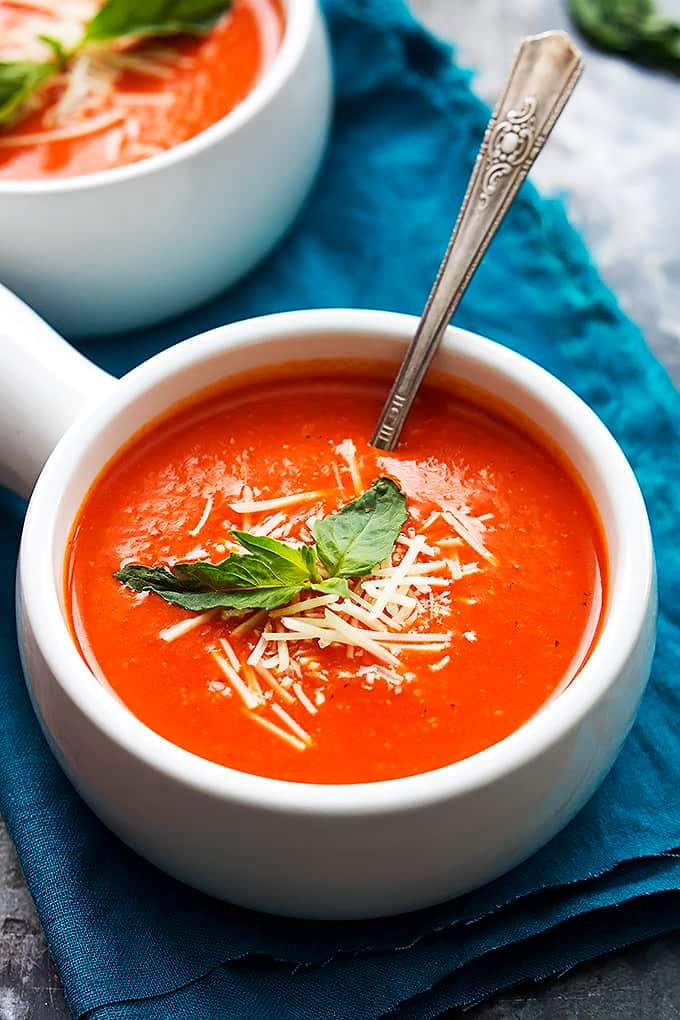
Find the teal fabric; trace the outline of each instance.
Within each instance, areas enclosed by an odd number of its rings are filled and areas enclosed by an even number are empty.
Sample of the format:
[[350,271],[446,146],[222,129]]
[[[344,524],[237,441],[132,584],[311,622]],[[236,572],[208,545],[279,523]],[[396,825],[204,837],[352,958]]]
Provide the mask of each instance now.
[[[98,1020],[211,1020],[288,1018],[374,1020],[392,1011],[409,1020],[429,1018],[452,1006],[467,1005],[526,979],[539,979],[611,949],[673,929],[680,919],[680,762],[676,737],[680,710],[680,554],[676,537],[680,398],[633,324],[624,317],[558,205],[524,189],[470,289],[457,321],[535,358],[580,393],[613,430],[632,462],[649,506],[658,556],[661,609],[655,670],[637,723],[603,788],[564,832],[532,859],[486,888],[436,908],[386,921],[326,924],[284,921],[214,902],[165,877],[121,845],[86,809],[52,760],[35,723],[21,679],[13,629],[12,578],[24,506],[8,493],[0,493],[0,801],[75,1016]],[[295,228],[271,258],[231,292],[189,316],[146,332],[82,345],[96,361],[119,375],[163,346],[220,323],[285,308],[359,305],[419,313],[446,241],[488,114],[471,92],[468,75],[451,62],[451,53],[416,24],[399,0],[326,0],[339,94],[331,149],[314,192]]]

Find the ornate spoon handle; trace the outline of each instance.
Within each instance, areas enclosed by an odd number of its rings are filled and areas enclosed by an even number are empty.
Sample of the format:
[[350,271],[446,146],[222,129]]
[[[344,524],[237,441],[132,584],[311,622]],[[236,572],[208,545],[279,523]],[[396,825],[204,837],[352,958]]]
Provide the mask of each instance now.
[[504,90],[489,121],[456,224],[415,335],[410,345],[371,439],[372,445],[383,450],[394,449],[412,403],[448,324],[496,231],[573,90],[583,69],[583,59],[564,32],[551,32],[525,39],[520,46]]

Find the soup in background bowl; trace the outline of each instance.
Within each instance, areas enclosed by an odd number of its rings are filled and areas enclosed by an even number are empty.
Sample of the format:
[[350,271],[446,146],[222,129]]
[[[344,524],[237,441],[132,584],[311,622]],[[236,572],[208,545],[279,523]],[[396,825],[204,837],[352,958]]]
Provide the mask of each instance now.
[[[591,796],[610,768],[631,725],[649,674],[655,631],[655,574],[649,525],[638,485],[618,445],[592,411],[556,379],[513,351],[456,328],[448,329],[422,401],[396,454],[378,462],[363,443],[417,323],[414,318],[381,312],[324,310],[283,314],[226,326],[165,351],[117,382],[108,378],[34,321],[31,343],[10,348],[11,378],[0,380],[11,457],[0,451],[3,478],[25,492],[65,423],[83,409],[51,454],[34,488],[22,538],[17,595],[19,640],[30,696],[54,754],[85,800],[117,835],[158,867],[206,892],[246,906],[294,916],[335,918],[377,916],[423,907],[476,887],[514,866],[553,837]],[[310,672],[286,685],[271,627],[252,674],[242,666],[260,644],[219,617],[202,622],[154,592],[140,596],[126,584],[142,570],[183,596],[206,598],[205,574],[195,561],[229,559],[232,543],[277,552],[287,538],[308,551],[287,552],[274,571],[290,588],[277,626],[294,635],[289,658],[308,653]],[[453,739],[448,752],[406,672],[421,673],[433,695],[451,685],[458,707],[436,705]],[[470,480],[468,512],[454,485],[438,486],[408,473],[408,459]],[[499,581],[494,610],[505,616],[497,659],[491,657],[495,631],[481,598]],[[368,518],[372,536],[345,571],[346,542]],[[296,618],[292,599],[313,601],[319,588],[341,599],[306,608],[322,620]],[[281,506],[280,498],[318,490],[294,532],[290,519],[303,505]],[[533,537],[533,551],[520,530],[517,571],[506,532],[516,516]],[[49,392],[52,416],[39,434],[31,411]],[[87,601],[91,596],[118,636],[116,653]],[[525,582],[510,584],[528,570],[541,586],[545,605],[539,608]],[[526,641],[542,659],[542,669],[522,677]],[[435,627],[430,614],[442,592],[451,595],[451,609]],[[299,479],[283,462],[292,440],[303,463]],[[403,650],[407,633],[426,635],[427,651]],[[396,595],[402,595],[413,621],[400,632]],[[179,494],[172,516],[151,517]],[[335,354],[340,342],[351,364],[341,371]],[[375,779],[381,761],[397,778]],[[73,569],[70,593],[63,574],[70,557]],[[595,598],[598,571],[604,596],[601,610]],[[513,640],[515,620],[524,628],[523,641]],[[234,744],[218,747],[221,726]],[[352,673],[344,688],[334,666]],[[342,713],[361,717],[354,730]],[[341,601],[363,610],[355,619]]]
[[[145,37],[124,36],[83,47],[0,123],[0,180],[48,179],[103,171],[153,156],[185,141],[223,118],[250,93],[276,56],[283,36],[283,11],[278,0],[232,0],[198,36],[183,33]],[[44,38],[49,37],[68,47],[82,37],[88,23],[105,4],[95,2],[44,8],[40,3],[20,5],[0,0],[0,60],[48,62],[54,56]]]
[[[170,318],[212,297],[238,279],[268,253],[290,225],[312,186],[325,150],[331,117],[332,83],[328,43],[317,0],[236,0],[204,35],[100,42],[84,49],[57,74],[48,55],[50,73],[43,86],[30,95],[28,109],[20,104],[0,129],[0,279],[68,336],[113,334]],[[31,16],[34,30],[47,31],[45,3],[37,10],[0,1],[0,48],[5,58],[19,58],[22,42],[2,33],[2,26]],[[83,22],[66,23],[71,46],[79,39]],[[39,41],[31,59],[42,63],[51,50]],[[223,10],[225,4],[205,0],[205,8]],[[122,4],[124,11],[134,13],[136,5]],[[59,36],[59,25],[47,35]]]

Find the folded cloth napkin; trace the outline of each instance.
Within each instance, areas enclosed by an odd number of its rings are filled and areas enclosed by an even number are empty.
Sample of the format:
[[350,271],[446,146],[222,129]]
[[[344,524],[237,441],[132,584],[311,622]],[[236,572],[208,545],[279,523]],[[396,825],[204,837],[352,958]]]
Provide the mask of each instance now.
[[[676,540],[674,506],[679,494],[680,396],[601,281],[558,204],[544,201],[527,187],[508,217],[466,298],[457,321],[525,353],[562,378],[594,407],[621,442],[637,473],[650,509],[658,558],[661,601],[658,648],[653,676],[637,723],[606,783],[570,826],[547,847],[511,873],[475,893],[412,915],[370,922],[311,923],[273,918],[213,901],[164,876],[119,843],[83,805],[54,762],[37,728],[21,678],[13,627],[12,579],[24,505],[8,493],[0,493],[0,710],[0,807],[10,829],[74,1015],[92,1020],[157,1020],[303,1017],[312,1020],[374,1020],[390,1012],[414,1020],[437,1016],[449,1007],[468,1005],[522,980],[542,978],[611,949],[669,930],[680,922],[680,760],[676,723],[680,715],[680,551]],[[419,313],[438,263],[488,115],[470,90],[468,75],[451,63],[451,53],[415,23],[400,0],[326,0],[339,96],[331,149],[313,195],[292,233],[268,261],[230,293],[185,318],[139,334],[85,344],[88,355],[118,374],[178,339],[227,321],[284,309],[314,306],[367,306]]]

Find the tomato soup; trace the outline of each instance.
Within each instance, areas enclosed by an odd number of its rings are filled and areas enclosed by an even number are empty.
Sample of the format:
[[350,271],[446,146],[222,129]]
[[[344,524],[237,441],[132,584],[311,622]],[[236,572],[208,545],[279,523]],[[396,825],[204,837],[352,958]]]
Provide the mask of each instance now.
[[[105,468],[84,502],[69,545],[65,586],[73,633],[87,665],[143,723],[177,745],[214,762],[256,775],[312,783],[357,783],[418,774],[468,757],[511,734],[570,682],[586,659],[597,635],[607,586],[602,530],[587,495],[570,466],[527,422],[438,380],[422,386],[396,453],[383,453],[367,444],[390,383],[388,366],[360,362],[304,366],[247,378],[177,410],[139,435]],[[192,611],[167,602],[154,591],[133,591],[113,575],[133,563],[168,577],[176,563],[218,563],[248,551],[238,541],[311,551],[332,545],[318,523],[339,524],[333,513],[369,491],[380,492],[398,508],[388,522],[363,503],[342,518],[358,529],[351,548],[366,559],[363,573],[323,587],[325,574],[342,571],[327,548],[316,580],[275,609],[213,608]],[[391,526],[389,553],[377,550]]]
[[[105,170],[144,159],[184,142],[224,117],[251,92],[276,55],[284,32],[281,0],[235,0],[230,8],[204,36],[181,35],[82,50],[61,73],[52,76],[8,122],[0,124],[0,179],[21,180],[67,177]],[[100,5],[86,0],[75,9],[84,15],[80,24],[49,13],[50,4],[0,1],[0,60],[46,60],[50,51],[37,37],[44,34],[70,42],[81,33],[88,12],[95,13]]]

